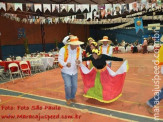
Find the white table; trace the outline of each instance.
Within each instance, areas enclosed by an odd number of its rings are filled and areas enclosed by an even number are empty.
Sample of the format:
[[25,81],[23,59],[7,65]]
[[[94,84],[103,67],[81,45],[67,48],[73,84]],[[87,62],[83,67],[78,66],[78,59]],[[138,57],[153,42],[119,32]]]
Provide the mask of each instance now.
[[118,49],[119,50],[123,53],[125,53],[125,47],[121,46],[119,46]]
[[43,67],[41,67],[41,69],[45,70],[49,67],[47,66],[52,67],[53,66],[54,58],[52,57],[41,57],[41,59],[43,63]]
[[41,60],[41,61],[43,65],[41,65],[39,66],[41,70],[45,70],[44,71],[49,67],[52,67],[53,66],[54,58],[55,57],[31,57],[29,58],[29,57],[24,59],[27,61],[32,61],[32,59],[37,59]]
[[154,50],[154,46],[150,45],[148,47],[147,45],[147,49],[149,52],[153,52]]

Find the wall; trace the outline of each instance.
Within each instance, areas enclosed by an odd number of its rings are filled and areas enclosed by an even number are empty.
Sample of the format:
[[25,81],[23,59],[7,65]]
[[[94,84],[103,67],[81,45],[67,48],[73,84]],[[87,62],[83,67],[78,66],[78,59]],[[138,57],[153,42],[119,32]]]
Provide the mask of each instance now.
[[[30,52],[42,51],[42,46],[41,31],[41,27],[38,23],[38,25],[34,24],[26,24],[19,22],[13,21],[11,20],[0,16],[0,31],[2,35],[0,38],[1,39],[2,57],[4,59],[10,55],[20,55],[20,56],[24,55],[24,44],[23,40],[19,39],[18,38],[18,29],[21,28],[25,28],[26,36],[28,39],[29,46]],[[89,26],[83,25],[65,24],[52,24],[50,25],[46,24],[45,26],[44,24],[45,34],[45,39],[46,47],[46,51],[48,51],[55,48],[54,41],[55,40],[57,40],[59,43],[59,47],[61,47],[63,46],[62,41],[64,37],[68,34],[68,32],[72,33],[74,35],[78,36],[78,38],[82,41],[86,41],[89,35]]]

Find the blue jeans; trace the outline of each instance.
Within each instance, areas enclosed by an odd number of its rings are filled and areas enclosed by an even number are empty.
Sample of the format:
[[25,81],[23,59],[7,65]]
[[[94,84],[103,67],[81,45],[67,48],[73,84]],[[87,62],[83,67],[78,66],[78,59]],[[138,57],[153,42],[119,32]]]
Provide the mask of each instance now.
[[157,103],[156,101],[159,101],[159,103],[162,98],[163,100],[163,88],[162,88],[159,93],[159,94],[154,96],[154,97],[147,101],[147,103],[150,107],[154,107]]
[[67,100],[72,99],[74,99],[76,94],[77,89],[77,85],[78,73],[74,75],[71,75],[61,72],[63,80],[64,80],[65,90],[65,97]]

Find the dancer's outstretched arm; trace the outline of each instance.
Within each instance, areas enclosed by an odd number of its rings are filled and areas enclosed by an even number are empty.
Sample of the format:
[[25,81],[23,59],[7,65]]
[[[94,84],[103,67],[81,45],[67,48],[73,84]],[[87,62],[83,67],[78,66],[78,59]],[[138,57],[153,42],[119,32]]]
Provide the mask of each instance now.
[[123,60],[125,59],[121,58],[110,56],[103,54],[106,60],[119,61],[125,61]]

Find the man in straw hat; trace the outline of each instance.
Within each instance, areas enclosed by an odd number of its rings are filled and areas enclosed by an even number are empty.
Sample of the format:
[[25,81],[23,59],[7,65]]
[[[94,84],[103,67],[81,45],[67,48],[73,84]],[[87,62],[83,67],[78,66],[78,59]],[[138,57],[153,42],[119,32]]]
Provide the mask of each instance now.
[[61,71],[62,77],[64,81],[65,89],[65,96],[67,104],[68,105],[70,105],[71,102],[75,102],[75,97],[77,89],[77,84],[78,72],[77,74],[78,69],[77,68],[80,63],[81,61],[82,63],[82,56],[81,51],[82,51],[79,45],[83,44],[83,42],[79,41],[78,37],[76,36],[71,36],[69,41],[68,41],[67,45],[66,45],[60,49],[59,54],[58,60],[59,62],[59,66],[61,67]]
[[[113,50],[112,46],[109,45],[112,43],[111,40],[108,39],[108,36],[104,36],[102,40],[100,40],[103,44],[103,45],[99,47],[100,52],[103,54],[105,54],[109,56],[112,56],[113,52]],[[107,65],[108,63],[111,68],[111,62],[109,61],[107,61]]]

